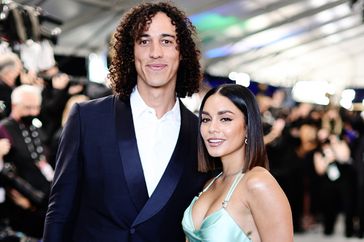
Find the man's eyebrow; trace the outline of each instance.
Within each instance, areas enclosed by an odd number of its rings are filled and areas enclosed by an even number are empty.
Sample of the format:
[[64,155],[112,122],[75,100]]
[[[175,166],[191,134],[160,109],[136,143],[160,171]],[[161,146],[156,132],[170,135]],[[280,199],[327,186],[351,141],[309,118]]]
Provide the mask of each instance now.
[[140,34],[138,37],[137,35],[137,39],[139,39],[143,37],[150,37],[150,35],[145,33]]
[[163,36],[161,37],[167,37],[176,38],[176,36],[172,34],[168,34],[166,33],[161,35]]
[[[176,39],[176,35],[166,33],[162,33],[161,36],[164,37],[170,37]],[[143,33],[137,38],[150,37],[150,35],[146,33]]]

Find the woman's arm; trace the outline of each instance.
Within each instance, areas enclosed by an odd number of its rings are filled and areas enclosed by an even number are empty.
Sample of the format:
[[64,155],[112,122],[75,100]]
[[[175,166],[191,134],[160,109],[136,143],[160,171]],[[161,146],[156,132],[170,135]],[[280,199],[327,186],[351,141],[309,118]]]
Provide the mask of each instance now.
[[292,215],[289,203],[287,198],[283,191],[273,176],[268,171],[261,167],[257,167],[252,170],[250,175],[247,180],[248,198],[248,202],[253,218],[258,230],[262,242],[293,242],[293,232]]

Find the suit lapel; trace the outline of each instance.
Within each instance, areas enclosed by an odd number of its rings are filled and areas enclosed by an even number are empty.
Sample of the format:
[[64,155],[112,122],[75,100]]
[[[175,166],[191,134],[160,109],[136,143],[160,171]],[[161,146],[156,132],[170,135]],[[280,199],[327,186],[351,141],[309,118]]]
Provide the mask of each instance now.
[[131,111],[130,102],[123,102],[116,97],[115,98],[115,107],[116,129],[118,139],[119,151],[121,156],[124,174],[129,191],[131,195],[132,200],[137,210],[140,211],[143,207],[148,199],[148,194],[146,186],[142,167],[138,151]]
[[182,173],[184,169],[185,160],[189,159],[188,154],[190,153],[189,146],[189,136],[191,133],[192,126],[187,114],[188,111],[180,101],[181,113],[181,124],[180,131],[176,146],[169,163],[161,179],[152,195],[143,208],[135,220],[132,226],[139,224],[145,221],[160,211],[166,204],[172,195],[177,185],[180,180]]

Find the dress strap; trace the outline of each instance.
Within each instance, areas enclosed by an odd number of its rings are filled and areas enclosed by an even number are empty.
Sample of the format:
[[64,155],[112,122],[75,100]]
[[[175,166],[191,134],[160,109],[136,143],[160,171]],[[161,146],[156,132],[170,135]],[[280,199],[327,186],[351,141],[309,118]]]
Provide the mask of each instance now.
[[217,179],[221,176],[223,172],[221,172],[214,178],[213,179],[199,194],[198,197],[203,193],[206,192],[215,181]]
[[244,173],[241,173],[237,174],[227,194],[227,195],[222,204],[223,207],[226,208],[229,201],[236,187],[237,186],[244,175]]

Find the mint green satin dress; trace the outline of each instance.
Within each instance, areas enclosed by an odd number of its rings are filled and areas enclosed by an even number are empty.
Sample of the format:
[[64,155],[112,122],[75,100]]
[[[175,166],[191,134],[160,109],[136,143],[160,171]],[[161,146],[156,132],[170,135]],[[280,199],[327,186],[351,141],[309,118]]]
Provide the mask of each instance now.
[[237,185],[243,176],[243,173],[238,174],[235,178],[223,203],[221,208],[208,216],[203,220],[199,230],[195,229],[194,224],[192,218],[192,208],[195,203],[202,193],[206,192],[215,181],[222,173],[215,177],[205,189],[197,196],[193,199],[189,207],[185,210],[182,222],[183,229],[187,238],[189,242],[251,242],[251,240],[245,232],[241,230],[239,226],[229,214],[226,209],[231,196]]

